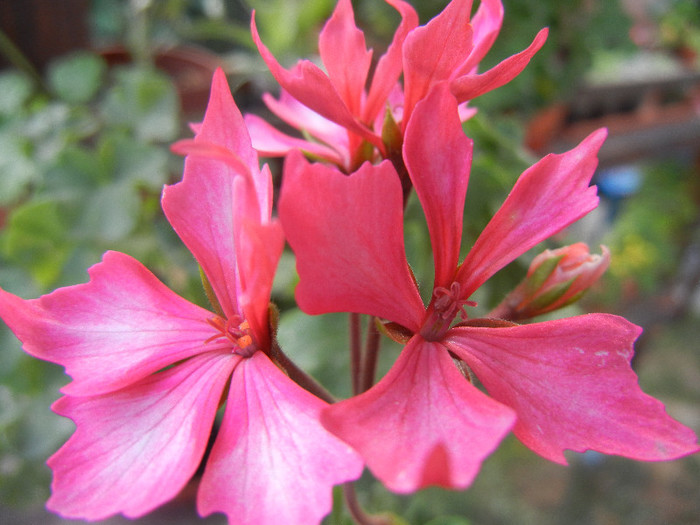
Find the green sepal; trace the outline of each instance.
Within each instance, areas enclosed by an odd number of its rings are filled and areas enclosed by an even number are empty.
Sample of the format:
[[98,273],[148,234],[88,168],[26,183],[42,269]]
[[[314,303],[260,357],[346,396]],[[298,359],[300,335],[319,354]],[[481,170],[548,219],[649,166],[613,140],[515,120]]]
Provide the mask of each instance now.
[[410,339],[414,334],[409,330],[398,323],[381,321],[375,318],[375,324],[379,332],[396,342],[403,345],[407,344]]
[[549,290],[536,298],[528,304],[528,310],[535,311],[544,311],[562,297],[568,290],[576,279],[576,277],[566,282],[557,284]]
[[565,256],[563,254],[556,257],[548,258],[541,264],[537,268],[531,275],[527,276],[525,280],[526,286],[526,292],[528,296],[536,292],[544,283],[547,279],[554,271],[561,260]]
[[387,149],[387,157],[392,157],[391,152],[400,152],[402,147],[403,139],[400,127],[394,119],[389,107],[387,107],[383,121],[381,138]]
[[208,279],[201,266],[199,266],[199,271],[202,284],[207,297],[210,303],[216,314],[222,317],[225,317],[225,314],[220,304]]

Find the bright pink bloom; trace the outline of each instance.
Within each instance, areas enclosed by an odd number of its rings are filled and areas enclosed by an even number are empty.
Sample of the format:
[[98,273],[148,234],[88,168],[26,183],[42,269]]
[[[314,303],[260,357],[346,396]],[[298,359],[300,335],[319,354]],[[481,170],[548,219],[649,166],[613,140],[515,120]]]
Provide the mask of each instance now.
[[[372,52],[367,50],[363,33],[356,26],[350,0],[339,0],[335,10],[319,35],[319,54],[326,72],[308,60],[299,61],[291,70],[284,69],[260,40],[254,20],[251,25],[254,40],[263,58],[284,91],[279,101],[268,96],[266,103],[270,110],[290,125],[308,133],[315,141],[297,139],[273,130],[256,117],[249,119],[254,146],[263,154],[280,155],[299,148],[310,154],[335,163],[347,171],[370,157],[363,144],[364,140],[376,147],[382,157],[388,154],[382,131],[385,111],[389,108],[393,117],[404,130],[415,105],[438,83],[447,82],[460,103],[464,103],[511,80],[521,72],[546,39],[547,29],[541,31],[527,49],[505,60],[485,73],[477,74],[478,64],[491,47],[501,27],[503,10],[500,0],[483,0],[474,17],[470,19],[472,0],[454,0],[437,16],[426,25],[418,27],[418,18],[413,8],[403,0],[385,0],[401,14],[401,22],[385,54],[380,57],[370,81],[369,76]],[[327,140],[328,134],[317,134],[319,118],[345,129],[348,137],[340,144]],[[340,157],[328,154],[327,148],[336,151]],[[299,110],[295,104],[306,106],[306,112]],[[463,111],[465,120],[474,112]],[[398,82],[403,72],[403,88]]]
[[271,218],[271,180],[268,168],[259,169],[258,160],[221,70],[215,74],[207,114],[194,140],[181,142],[176,148],[188,153],[183,181],[164,189],[163,208],[170,222],[200,264],[216,296],[215,314],[176,296],[138,261],[124,254],[109,251],[89,272],[90,282],[61,289],[35,300],[23,300],[0,289],[0,314],[33,356],[63,365],[74,380],[63,389],[65,395],[54,404],[54,411],[75,421],[77,431],[48,462],[55,473],[48,508],[66,517],[96,520],[118,513],[138,518],[178,494],[200,465],[220,404],[227,402],[222,424],[201,480],[198,498],[199,513],[225,512],[232,523],[274,524],[282,512],[286,523],[318,523],[331,507],[331,486],[360,476],[363,462],[351,448],[326,431],[318,420],[325,403],[295,384],[271,361],[268,310],[273,275],[284,243],[279,223]]
[[[464,204],[473,144],[462,132],[454,97],[443,83],[418,104],[406,131],[403,153],[412,181],[425,212],[434,251],[435,277],[432,300],[426,310],[404,256],[402,221],[402,190],[397,174],[387,160],[377,166],[366,164],[348,177],[329,167],[308,164],[298,153],[288,156],[279,213],[288,239],[296,255],[300,280],[296,294],[300,308],[311,314],[339,311],[365,313],[402,325],[412,336],[393,367],[379,383],[363,394],[324,409],[323,425],[358,450],[376,476],[394,491],[406,493],[433,484],[459,489],[469,486],[484,459],[510,429],[530,448],[555,462],[566,463],[562,451],[591,449],[641,459],[655,460],[675,458],[698,450],[694,433],[667,415],[662,404],[642,392],[629,363],[640,328],[617,316],[596,314],[523,326],[493,319],[467,320],[454,325],[453,320],[469,306],[472,293],[500,269],[533,246],[585,215],[597,205],[596,187],[588,187],[606,131],[595,132],[574,149],[561,155],[549,155],[525,171],[462,263],[458,265]],[[455,364],[455,359],[473,371],[492,397],[485,396]]]

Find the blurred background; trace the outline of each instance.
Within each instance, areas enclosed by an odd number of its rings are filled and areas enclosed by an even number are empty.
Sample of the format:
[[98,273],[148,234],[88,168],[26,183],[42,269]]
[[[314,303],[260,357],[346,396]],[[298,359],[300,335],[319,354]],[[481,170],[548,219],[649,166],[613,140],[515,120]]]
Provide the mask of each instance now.
[[[269,117],[260,102],[262,92],[278,90],[253,46],[247,26],[254,8],[263,40],[284,66],[317,52],[317,34],[336,3],[332,0],[4,0],[0,4],[0,287],[29,299],[59,287],[86,281],[86,271],[108,249],[123,251],[142,261],[176,292],[205,306],[195,262],[165,221],[158,204],[162,186],[180,179],[183,161],[169,152],[169,143],[191,135],[186,123],[201,120],[214,68],[224,67],[241,110]],[[645,328],[634,362],[643,390],[663,401],[673,416],[700,433],[700,122],[700,4],[698,0],[506,0],[503,30],[482,66],[482,70],[526,47],[541,27],[550,27],[550,40],[515,81],[474,101],[478,114],[464,126],[475,142],[475,156],[465,214],[465,251],[506,196],[520,172],[545,154],[570,148],[592,130],[605,125],[610,131],[595,179],[603,200],[599,210],[499,273],[477,297],[485,312],[521,280],[531,259],[542,250],[584,240],[597,253],[602,242],[612,250],[612,265],[600,284],[578,304],[556,313],[559,317],[597,310],[623,315]],[[393,495],[367,476],[359,482],[359,498],[369,511],[392,511],[412,524],[451,525],[484,524],[700,524],[700,456],[665,463],[643,463],[591,453],[569,455],[570,467],[561,467],[538,457],[511,437],[486,461],[473,487],[464,493],[430,489],[405,498]],[[0,328],[0,524],[73,524],[43,511],[52,476],[44,461],[69,437],[74,425],[49,411],[66,379],[60,368],[29,358],[3,324]],[[345,398],[350,394],[345,316],[307,317],[293,306],[294,256],[284,253],[273,297],[282,310],[280,337],[283,348],[335,394]],[[354,0],[358,24],[378,57],[390,40],[399,18],[382,0]],[[407,207],[406,241],[410,262],[420,281],[431,282],[432,262],[427,232],[416,198]],[[174,501],[136,523],[196,523],[194,482]],[[446,0],[413,1],[424,23],[446,6]],[[385,343],[381,356],[382,372],[395,360],[397,348]],[[350,518],[339,509],[326,522],[345,525]],[[117,517],[104,522],[123,525],[132,521]],[[201,522],[224,523],[222,515]],[[277,174],[281,163],[270,161]]]

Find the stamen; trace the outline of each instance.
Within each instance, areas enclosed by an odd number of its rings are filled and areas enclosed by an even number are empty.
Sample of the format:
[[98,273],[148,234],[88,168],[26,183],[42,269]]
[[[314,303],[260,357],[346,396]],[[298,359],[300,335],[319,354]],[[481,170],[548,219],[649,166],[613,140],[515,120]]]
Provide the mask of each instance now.
[[207,323],[218,330],[220,332],[212,336],[205,340],[205,345],[218,339],[226,338],[233,345],[232,352],[245,356],[250,356],[256,349],[253,339],[249,331],[250,327],[248,321],[237,316],[227,320],[219,316],[215,316],[207,319]]
[[467,319],[467,314],[465,307],[469,306],[472,307],[477,306],[476,302],[460,298],[461,292],[461,287],[459,282],[452,282],[449,289],[442,287],[436,287],[433,293],[435,310],[443,320],[452,320],[458,313],[462,319]]

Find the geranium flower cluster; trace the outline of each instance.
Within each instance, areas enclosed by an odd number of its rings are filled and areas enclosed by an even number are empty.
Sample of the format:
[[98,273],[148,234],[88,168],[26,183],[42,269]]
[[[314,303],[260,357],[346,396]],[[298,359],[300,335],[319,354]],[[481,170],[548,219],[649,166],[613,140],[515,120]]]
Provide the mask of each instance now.
[[[400,0],[386,0],[402,18],[387,52],[375,61],[355,23],[350,0],[341,0],[320,34],[319,50],[325,71],[307,60],[285,70],[263,44],[252,21],[253,39],[282,90],[278,99],[266,94],[264,101],[278,117],[304,132],[305,139],[283,134],[258,117],[240,115],[221,70],[214,75],[209,106],[194,138],[177,143],[173,149],[186,156],[183,180],[163,190],[162,204],[166,217],[200,265],[211,308],[205,309],[180,298],[130,255],[110,251],[89,272],[89,282],[57,290],[36,300],[24,300],[0,289],[0,315],[32,356],[63,365],[72,379],[52,410],[75,421],[76,432],[49,461],[54,477],[48,508],[66,517],[96,520],[116,514],[140,517],[178,494],[201,465],[218,411],[223,406],[220,426],[200,479],[197,506],[201,515],[223,511],[233,524],[318,523],[331,510],[332,486],[357,479],[365,466],[391,490],[405,494],[433,484],[458,490],[469,486],[484,460],[511,429],[528,448],[553,461],[566,464],[563,450],[592,450],[644,460],[668,460],[698,451],[695,433],[667,415],[662,404],[642,392],[629,363],[640,328],[615,315],[597,314],[530,324],[515,323],[574,301],[607,268],[609,253],[592,257],[581,243],[539,256],[524,281],[490,316],[471,317],[472,294],[506,264],[594,209],[599,201],[590,183],[606,132],[599,129],[568,153],[547,156],[525,171],[461,263],[460,259],[464,205],[474,144],[462,131],[462,121],[474,113],[466,103],[514,78],[543,44],[547,30],[538,33],[529,47],[482,74],[477,67],[499,33],[503,12],[500,0],[483,0],[472,18],[470,0],[453,0],[440,15],[421,27],[413,7]],[[354,388],[357,395],[337,403],[285,356],[275,337],[276,313],[269,304],[273,277],[286,238],[296,257],[299,280],[295,295],[300,308],[308,313],[346,312],[371,316],[384,333],[405,345],[390,371],[377,384]],[[405,257],[403,228],[405,202],[414,189],[426,215],[436,274],[427,306]],[[271,173],[257,155],[286,155],[278,214],[275,218]]]

